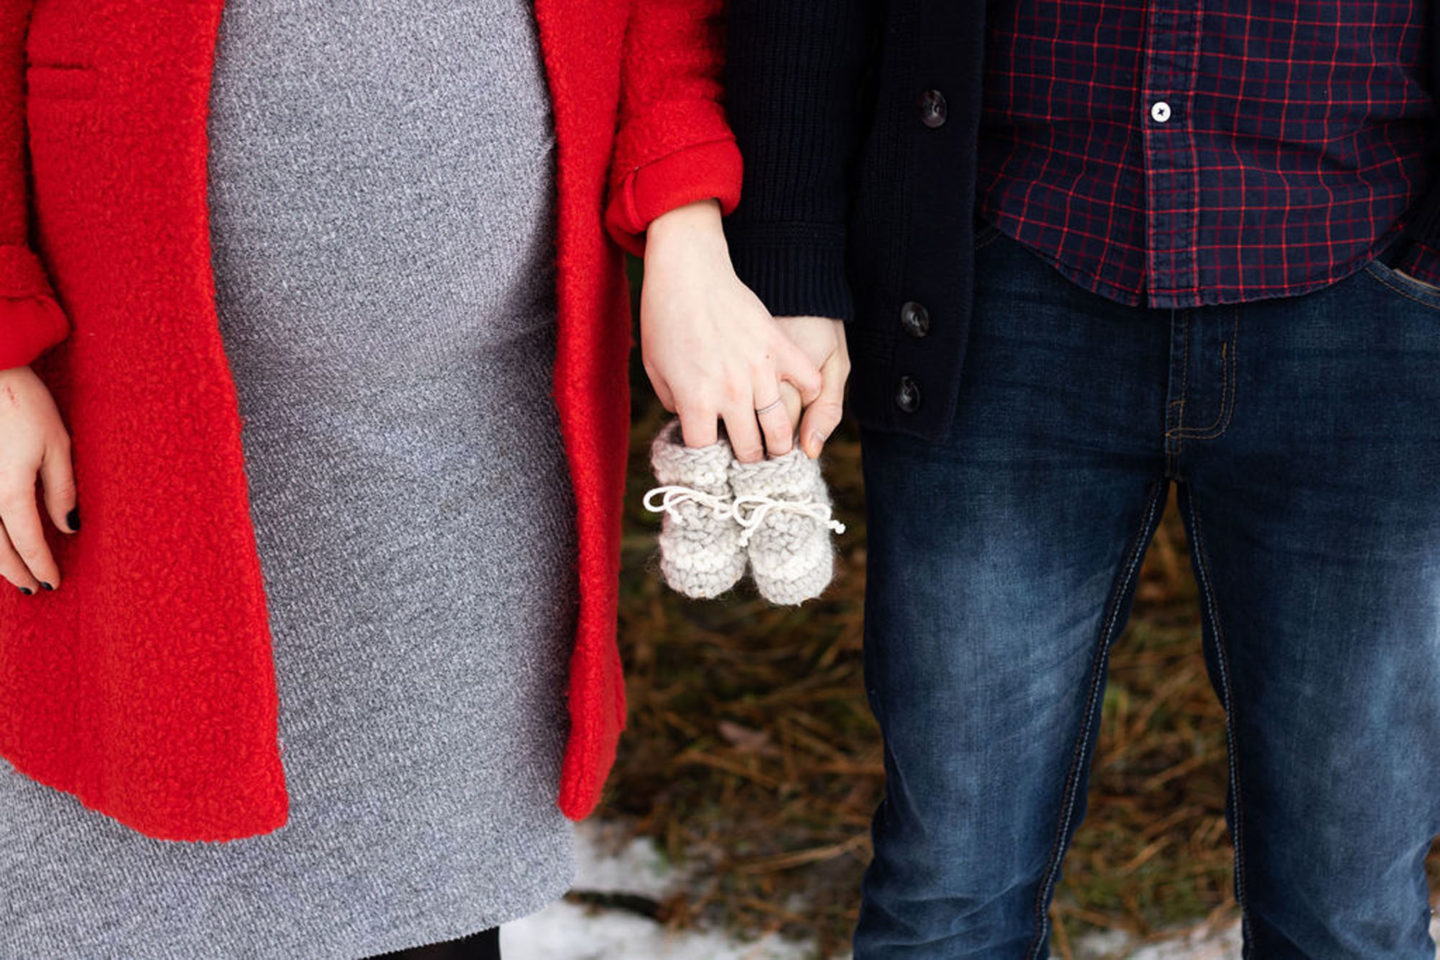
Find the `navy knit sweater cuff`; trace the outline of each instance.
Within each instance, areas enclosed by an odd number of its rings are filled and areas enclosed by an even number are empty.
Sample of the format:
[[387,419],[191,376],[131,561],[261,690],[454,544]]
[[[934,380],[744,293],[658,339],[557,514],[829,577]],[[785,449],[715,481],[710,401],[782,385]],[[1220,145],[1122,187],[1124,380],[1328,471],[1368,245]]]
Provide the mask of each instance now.
[[740,279],[758,295],[773,316],[819,316],[849,321],[854,318],[853,300],[847,277],[844,227],[807,224],[753,224],[726,220],[726,233],[733,264]]

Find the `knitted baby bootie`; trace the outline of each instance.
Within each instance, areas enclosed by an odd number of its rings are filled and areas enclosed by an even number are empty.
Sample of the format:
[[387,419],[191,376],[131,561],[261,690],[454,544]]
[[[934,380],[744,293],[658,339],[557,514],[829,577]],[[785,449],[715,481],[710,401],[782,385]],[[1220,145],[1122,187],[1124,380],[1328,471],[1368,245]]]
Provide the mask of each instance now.
[[643,502],[648,510],[664,513],[659,541],[661,574],[672,589],[694,598],[712,598],[732,588],[745,573],[747,558],[739,539],[742,529],[733,516],[728,470],[734,455],[725,437],[706,447],[685,447],[678,419],[670,421],[657,435],[651,446],[651,463],[659,486],[648,491]]
[[797,447],[783,456],[751,463],[731,462],[730,481],[735,498],[735,514],[744,531],[740,537],[747,547],[751,574],[762,596],[774,604],[794,605],[819,596],[833,577],[834,551],[829,531],[844,532],[844,525],[831,518],[832,503],[818,463]]

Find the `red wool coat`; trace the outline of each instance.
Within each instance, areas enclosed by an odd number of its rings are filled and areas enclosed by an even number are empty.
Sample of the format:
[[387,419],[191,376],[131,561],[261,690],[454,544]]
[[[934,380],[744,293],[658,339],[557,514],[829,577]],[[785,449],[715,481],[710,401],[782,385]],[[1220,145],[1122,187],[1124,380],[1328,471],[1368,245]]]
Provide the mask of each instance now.
[[[260,565],[249,513],[236,390],[218,332],[208,234],[206,180],[208,91],[222,0],[4,0],[0,5],[0,369],[29,363],[51,390],[70,433],[83,528],[71,536],[42,521],[64,577],[59,589],[26,596],[7,584],[0,592],[0,753],[18,770],[153,838],[216,841],[267,833],[288,821],[288,799],[278,744],[278,702]],[[570,666],[570,732],[558,804],[572,820],[586,817],[598,800],[624,722],[625,696],[615,637],[620,516],[628,418],[626,367],[631,334],[620,244],[639,252],[647,222],[686,201],[716,196],[727,213],[738,201],[741,163],[719,99],[720,0],[538,0],[535,4],[558,141],[558,341],[554,391],[577,504],[580,613]]]

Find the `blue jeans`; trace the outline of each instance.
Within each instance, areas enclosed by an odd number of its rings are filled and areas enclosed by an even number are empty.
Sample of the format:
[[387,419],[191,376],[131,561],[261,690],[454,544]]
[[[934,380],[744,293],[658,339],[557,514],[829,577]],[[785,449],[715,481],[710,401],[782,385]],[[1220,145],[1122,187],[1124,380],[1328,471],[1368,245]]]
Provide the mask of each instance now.
[[1229,792],[1226,805],[1247,957],[1256,960],[1434,960],[1424,859],[1440,824],[1440,296],[1387,266],[1404,239],[1348,278],[1302,296],[1188,309],[1130,308],[1082,290],[1018,242],[988,226],[977,239],[978,289],[955,426],[940,443],[879,431],[862,435],[869,522],[865,642],[866,691],[885,738],[886,793],[872,824],[875,854],[863,881],[855,960],[1048,958],[1047,912],[1067,846],[1086,809],[1087,776],[1100,718],[1108,651],[1128,618],[1140,563],[1175,481],[1203,610],[1203,650],[1210,680],[1228,718]]

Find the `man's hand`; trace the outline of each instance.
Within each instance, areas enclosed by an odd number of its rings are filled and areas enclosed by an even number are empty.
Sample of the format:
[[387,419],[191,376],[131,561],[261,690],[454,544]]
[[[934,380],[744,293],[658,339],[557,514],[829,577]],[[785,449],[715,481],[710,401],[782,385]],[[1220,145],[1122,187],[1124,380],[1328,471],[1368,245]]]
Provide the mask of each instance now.
[[787,384],[782,384],[787,410],[792,423],[799,423],[800,446],[811,459],[819,456],[825,442],[842,418],[845,386],[851,368],[845,336],[844,323],[840,320],[818,317],[784,317],[776,318],[791,341],[795,343],[820,370],[822,384],[818,397],[801,412],[801,397]]
[[747,463],[786,453],[793,447],[795,420],[786,414],[781,385],[791,385],[802,403],[811,404],[822,394],[821,366],[790,338],[754,293],[735,276],[722,229],[718,203],[710,199],[679,208],[654,219],[647,231],[644,280],[640,308],[642,360],[655,392],[666,409],[678,414],[686,446],[705,446],[717,441],[719,419],[723,421],[736,458]]

